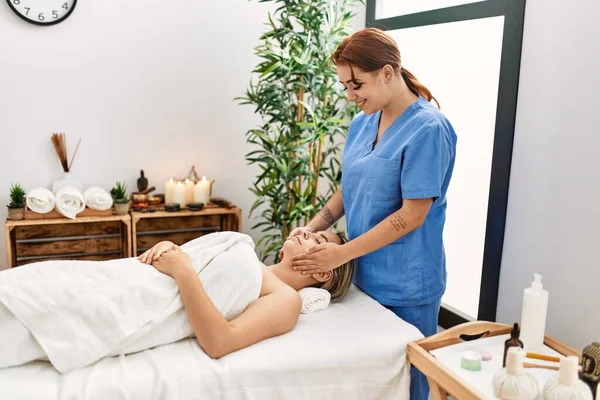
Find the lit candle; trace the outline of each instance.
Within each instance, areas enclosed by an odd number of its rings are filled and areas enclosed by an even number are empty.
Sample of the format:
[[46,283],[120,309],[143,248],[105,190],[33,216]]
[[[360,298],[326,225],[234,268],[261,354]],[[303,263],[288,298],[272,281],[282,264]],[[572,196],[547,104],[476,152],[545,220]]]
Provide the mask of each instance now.
[[185,183],[185,191],[186,195],[185,196],[186,201],[185,199],[186,204],[193,203],[194,201],[194,190],[195,186],[194,182],[186,178]]
[[165,204],[168,204],[173,202],[173,198],[175,185],[173,178],[170,178],[165,184]]
[[173,203],[179,203],[180,207],[182,207],[182,208],[186,206],[186,198],[185,185],[180,181],[178,181],[174,187],[173,194]]
[[196,183],[194,190],[194,202],[198,203],[202,203],[206,206],[209,202],[210,194],[210,186],[211,184],[204,175],[201,180]]

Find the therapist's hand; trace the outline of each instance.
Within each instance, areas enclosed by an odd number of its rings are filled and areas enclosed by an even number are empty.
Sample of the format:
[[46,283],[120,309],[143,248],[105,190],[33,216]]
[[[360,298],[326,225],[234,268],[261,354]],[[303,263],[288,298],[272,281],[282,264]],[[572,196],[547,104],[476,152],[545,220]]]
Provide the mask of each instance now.
[[291,261],[291,265],[293,269],[302,273],[303,274],[312,274],[330,271],[344,264],[349,261],[342,245],[334,243],[324,243],[308,248],[306,252],[294,256]]

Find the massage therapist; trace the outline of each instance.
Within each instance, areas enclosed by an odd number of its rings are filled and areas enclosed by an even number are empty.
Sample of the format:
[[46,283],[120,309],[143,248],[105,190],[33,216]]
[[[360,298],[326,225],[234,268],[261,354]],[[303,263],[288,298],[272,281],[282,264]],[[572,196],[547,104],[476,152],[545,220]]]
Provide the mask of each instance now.
[[[457,137],[451,124],[431,101],[437,102],[428,89],[415,78],[402,64],[399,50],[394,40],[382,31],[368,28],[351,35],[342,42],[332,56],[339,80],[347,92],[347,99],[357,104],[361,111],[351,122],[343,155],[341,189],[336,192],[307,226],[295,229],[290,236],[327,229],[345,214],[349,241],[342,245],[324,243],[293,259],[292,266],[305,275],[334,269],[354,258],[357,265],[353,283],[405,321],[415,326],[427,337],[436,333],[441,299],[446,287],[446,265],[443,236],[447,203],[446,194],[455,163]],[[429,390],[425,377],[413,367],[411,374],[411,399],[427,399]]]

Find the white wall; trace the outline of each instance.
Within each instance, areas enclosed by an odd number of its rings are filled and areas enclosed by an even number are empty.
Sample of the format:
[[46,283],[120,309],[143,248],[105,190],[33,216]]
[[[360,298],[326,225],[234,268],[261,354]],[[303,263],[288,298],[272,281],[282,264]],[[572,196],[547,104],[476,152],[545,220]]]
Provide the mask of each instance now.
[[534,272],[539,272],[550,295],[546,332],[580,349],[591,342],[600,340],[600,317],[599,306],[600,263],[598,253],[600,246],[600,208],[597,204],[600,196],[600,132],[598,125],[600,82],[600,27],[598,20],[600,5],[596,0],[575,0],[567,2],[556,0],[527,0],[515,137],[506,229],[498,306],[498,320],[509,324],[520,320],[523,289],[531,284]]
[[[248,190],[258,169],[247,165],[244,157],[249,148],[244,133],[261,122],[251,106],[241,106],[232,99],[245,93],[252,70],[259,60],[253,54],[272,4],[241,0],[188,0],[169,6],[158,0],[97,0],[80,2],[69,19],[53,27],[41,27],[26,23],[13,14],[6,4],[0,4],[0,173],[0,220],[5,221],[9,184],[19,181],[27,190],[37,186],[48,186],[61,176],[62,170],[50,142],[51,132],[66,132],[71,152],[80,137],[82,141],[72,171],[86,186],[97,185],[110,189],[117,180],[125,180],[133,190],[140,169],[144,169],[151,185],[156,185],[158,193],[164,191],[164,183],[170,176],[185,177],[193,163],[200,174],[216,180],[213,195],[227,198],[242,208],[244,214],[243,231],[258,239],[249,229],[253,222],[248,220],[248,212],[255,198]],[[6,265],[4,230],[0,235],[0,269]],[[357,27],[364,26],[364,5],[356,22]]]

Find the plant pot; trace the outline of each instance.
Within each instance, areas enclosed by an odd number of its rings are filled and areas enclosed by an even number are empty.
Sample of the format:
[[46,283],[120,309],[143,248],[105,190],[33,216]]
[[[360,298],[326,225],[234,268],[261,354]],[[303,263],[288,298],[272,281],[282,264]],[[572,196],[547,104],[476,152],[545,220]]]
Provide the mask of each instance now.
[[115,206],[116,214],[119,215],[125,215],[128,213],[129,209],[129,203],[119,204],[121,203],[116,203]]
[[11,220],[20,220],[24,219],[25,209],[25,207],[18,208],[14,208],[8,207],[8,218]]

